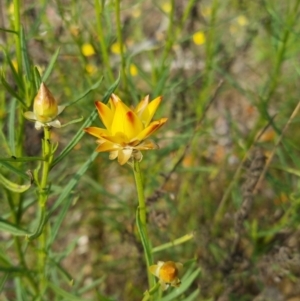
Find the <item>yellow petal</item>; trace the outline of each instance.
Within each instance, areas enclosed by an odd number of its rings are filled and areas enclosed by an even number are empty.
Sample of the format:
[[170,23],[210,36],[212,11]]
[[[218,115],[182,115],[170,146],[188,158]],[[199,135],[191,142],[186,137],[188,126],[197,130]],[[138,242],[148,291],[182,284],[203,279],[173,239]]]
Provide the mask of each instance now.
[[144,140],[149,136],[158,130],[161,126],[165,124],[167,120],[167,118],[161,118],[160,120],[154,121],[138,135],[134,138],[137,140],[141,140],[140,141]]
[[127,163],[130,158],[132,154],[133,149],[121,149],[120,151],[119,149],[118,156],[118,163],[121,165],[125,165],[123,164]]
[[121,133],[125,134],[128,138],[129,140],[133,138],[139,134],[143,129],[143,126],[141,121],[134,112],[127,107],[124,103],[120,102],[119,101],[116,105],[116,109],[113,120],[111,128],[111,131],[112,135],[116,135],[117,133]]
[[149,95],[146,96],[146,97],[139,102],[135,109],[136,114],[140,117],[141,116],[148,105],[149,103]]
[[151,101],[150,103],[144,111],[141,117],[141,118],[143,121],[145,126],[149,126],[148,125],[151,121],[162,99],[162,97],[160,96]]
[[96,150],[98,152],[110,152],[116,150],[120,149],[119,148],[119,146],[111,142],[107,141],[105,141],[105,142],[99,145]]
[[106,127],[109,131],[111,126],[113,118],[113,113],[109,107],[103,103],[99,101],[98,101],[96,102],[95,103],[96,107],[98,111],[99,116],[105,127]]
[[154,275],[158,277],[157,268],[158,270],[158,265],[152,265],[149,267],[149,271]]
[[84,131],[89,134],[98,138],[102,138],[102,136],[104,136],[105,134],[105,136],[109,135],[109,132],[105,129],[100,128],[96,127],[87,127],[89,128],[85,128]]
[[135,147],[135,149],[142,150],[158,149],[159,148],[157,144],[152,141],[148,140],[146,141],[145,141]]
[[120,133],[120,132],[113,136],[111,135],[103,135],[102,138],[108,141],[118,144],[123,147],[129,144],[129,140],[127,136],[123,133]]
[[113,150],[115,151],[111,151],[109,155],[109,159],[112,160],[116,159],[118,156],[118,150]]

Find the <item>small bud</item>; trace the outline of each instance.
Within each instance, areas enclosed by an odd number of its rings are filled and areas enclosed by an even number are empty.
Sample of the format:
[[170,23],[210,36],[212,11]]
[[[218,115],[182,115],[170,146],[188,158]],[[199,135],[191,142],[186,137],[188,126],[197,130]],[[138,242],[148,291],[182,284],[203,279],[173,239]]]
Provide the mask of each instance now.
[[37,120],[43,123],[51,121],[57,117],[58,113],[58,107],[57,102],[47,87],[44,83],[41,83],[41,85],[37,95],[36,96],[34,100],[34,105],[33,109]]
[[182,268],[182,264],[178,262],[168,261],[167,262],[159,261],[157,265],[153,265],[149,267],[150,272],[154,275],[159,278],[159,281],[161,285],[161,287],[163,291],[167,289],[170,285],[174,287],[179,287],[181,283],[180,279],[179,278],[179,273]]
[[33,107],[33,112],[31,111],[24,112],[24,117],[29,120],[35,122],[35,128],[39,130],[43,127],[53,127],[60,128],[61,124],[57,117],[60,113],[64,110],[65,106],[58,106],[55,99],[44,83],[42,82],[39,90],[34,100]]

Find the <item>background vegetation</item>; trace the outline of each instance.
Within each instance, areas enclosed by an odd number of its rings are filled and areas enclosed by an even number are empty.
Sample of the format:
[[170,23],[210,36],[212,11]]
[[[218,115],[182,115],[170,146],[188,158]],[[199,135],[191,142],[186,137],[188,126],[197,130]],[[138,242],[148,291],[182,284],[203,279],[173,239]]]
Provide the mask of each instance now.
[[[181,289],[169,289],[160,300],[300,300],[299,181],[299,97],[300,51],[299,0],[282,1],[268,0],[246,1],[240,0],[96,1],[23,1],[1,1],[0,31],[1,61],[0,116],[0,203],[0,300],[141,300],[147,285],[147,273],[135,223],[136,193],[130,168],[108,160],[108,153],[95,155],[95,141],[81,130],[95,119],[94,100],[105,100],[113,90],[129,105],[136,105],[141,98],[150,93],[150,99],[163,94],[163,101],[156,117],[168,117],[168,123],[154,138],[161,148],[157,151],[145,152],[142,163],[148,207],[148,220],[155,260],[172,260],[184,263]],[[20,194],[21,184],[30,187],[30,178],[25,171],[37,172],[41,164],[41,141],[43,134],[34,129],[34,124],[24,119],[23,112],[31,108],[40,80],[44,80],[60,104],[68,105],[59,119],[63,124],[82,117],[82,121],[51,132],[51,140],[59,143],[49,177],[48,198],[44,220],[38,210],[36,184]],[[46,279],[41,279],[37,266],[37,258],[46,255]],[[45,249],[40,249],[39,226],[46,228]],[[180,238],[175,245],[163,245]],[[41,280],[45,291],[38,291]],[[100,120],[95,120],[92,124],[100,126]]]

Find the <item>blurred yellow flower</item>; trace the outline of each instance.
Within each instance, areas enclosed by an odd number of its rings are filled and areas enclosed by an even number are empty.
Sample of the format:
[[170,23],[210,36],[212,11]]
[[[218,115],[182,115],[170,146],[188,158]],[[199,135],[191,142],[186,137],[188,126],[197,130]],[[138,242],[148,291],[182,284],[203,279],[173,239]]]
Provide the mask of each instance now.
[[202,45],[206,42],[206,38],[204,33],[203,31],[199,31],[193,34],[193,40],[196,45]]
[[99,145],[96,150],[99,152],[110,152],[109,158],[112,160],[118,158],[118,162],[122,165],[128,162],[131,157],[139,161],[142,159],[141,150],[146,150],[159,148],[153,141],[145,140],[167,122],[167,118],[162,118],[156,121],[151,121],[161,101],[162,97],[157,97],[149,103],[149,96],[147,96],[138,104],[136,108],[131,109],[125,105],[119,97],[112,93],[108,105],[106,105],[100,101],[94,102],[98,111],[101,120],[106,129],[95,127],[90,127],[83,129],[89,134],[98,138],[97,142]]
[[167,3],[162,4],[162,10],[166,13],[170,13],[172,8],[171,4],[169,2],[165,2]]
[[244,15],[240,15],[237,19],[237,23],[241,26],[246,26],[248,24],[248,20]]
[[[115,54],[120,54],[121,52],[121,45],[117,42],[116,42],[112,44],[111,47],[111,52]],[[124,48],[123,49],[124,51]]]
[[206,6],[208,7],[203,7],[201,11],[203,16],[205,16],[206,17],[211,15],[211,11],[212,11],[211,7]]
[[24,113],[24,117],[31,121],[35,121],[35,128],[40,129],[45,126],[52,127],[61,128],[61,123],[55,118],[64,110],[65,106],[57,106],[57,102],[45,84],[41,82],[40,88],[34,100],[33,107],[33,111],[28,111]]
[[90,56],[94,55],[95,53],[94,47],[89,43],[84,43],[81,48],[82,54],[87,57]]
[[97,67],[95,65],[91,64],[87,64],[85,67],[85,68],[87,72],[87,73],[92,74],[93,74],[97,71]]
[[182,264],[178,262],[169,261],[165,262],[161,261],[158,261],[157,265],[153,265],[149,267],[150,272],[154,275],[159,278],[159,282],[163,291],[167,289],[170,285],[174,287],[179,287],[181,283],[180,279],[179,278],[179,273],[182,268]]
[[137,75],[138,74],[138,70],[136,66],[137,65],[131,64],[130,67],[130,73],[132,77],[133,75],[133,77]]

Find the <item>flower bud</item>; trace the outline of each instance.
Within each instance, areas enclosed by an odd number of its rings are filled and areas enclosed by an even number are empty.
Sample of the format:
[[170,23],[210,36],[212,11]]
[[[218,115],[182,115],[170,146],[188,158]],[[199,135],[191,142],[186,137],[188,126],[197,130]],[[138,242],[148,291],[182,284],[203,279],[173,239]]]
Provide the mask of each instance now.
[[58,107],[57,102],[47,87],[44,83],[41,83],[41,85],[37,95],[36,96],[34,100],[33,110],[37,120],[43,123],[48,122],[54,119],[55,119],[58,114]]

